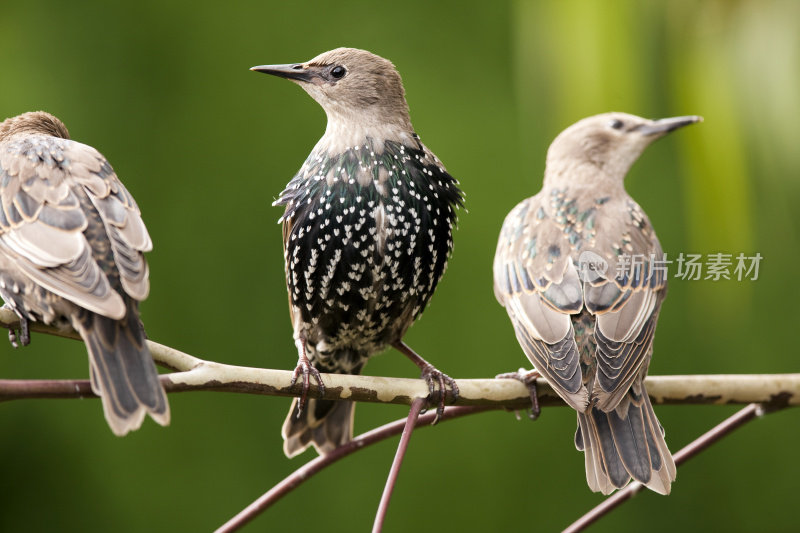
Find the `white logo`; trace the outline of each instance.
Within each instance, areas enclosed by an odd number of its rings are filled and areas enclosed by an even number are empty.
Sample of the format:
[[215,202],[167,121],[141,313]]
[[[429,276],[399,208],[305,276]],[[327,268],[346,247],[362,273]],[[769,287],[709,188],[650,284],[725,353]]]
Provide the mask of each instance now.
[[608,263],[599,255],[591,251],[582,251],[579,257],[577,265],[579,278],[584,282],[593,282],[601,278],[605,278],[605,274],[608,269]]

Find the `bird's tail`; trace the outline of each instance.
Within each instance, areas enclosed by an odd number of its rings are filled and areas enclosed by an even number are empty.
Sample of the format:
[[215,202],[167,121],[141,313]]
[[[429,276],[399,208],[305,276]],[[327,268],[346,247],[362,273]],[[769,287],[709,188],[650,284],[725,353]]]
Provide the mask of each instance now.
[[115,435],[122,436],[140,427],[146,413],[163,426],[169,425],[170,413],[165,391],[159,381],[158,374],[146,343],[144,331],[138,315],[138,306],[135,300],[126,298],[126,316],[119,321],[84,310],[73,319],[73,326],[79,333],[86,344],[90,359],[91,382],[92,390],[101,398],[106,420]]
[[[308,398],[304,410],[299,413],[298,406],[298,399],[294,399],[287,417],[282,427],[282,436],[284,440],[284,453],[290,458],[300,454],[312,444],[320,455],[327,454],[339,446],[352,440],[355,402],[343,400],[336,401]],[[346,371],[340,368],[327,368],[316,362],[314,366],[321,372],[360,374],[363,364],[358,365]],[[337,358],[343,355],[339,354]]]
[[632,389],[615,410],[605,412],[595,407],[586,413],[578,413],[578,427],[575,437],[576,449],[584,451],[587,482],[593,491],[608,494],[626,485],[632,477],[659,494],[669,494],[671,485],[676,476],[675,464],[665,442],[663,429],[658,422],[649,399],[642,385],[640,395],[636,395]]
[[293,457],[303,452],[309,445],[313,445],[319,454],[326,454],[339,446],[348,442],[352,439],[355,402],[349,401],[333,401],[308,398],[304,410],[298,415],[298,399],[294,399],[287,417],[282,428],[282,435],[284,439],[284,451],[287,457]]

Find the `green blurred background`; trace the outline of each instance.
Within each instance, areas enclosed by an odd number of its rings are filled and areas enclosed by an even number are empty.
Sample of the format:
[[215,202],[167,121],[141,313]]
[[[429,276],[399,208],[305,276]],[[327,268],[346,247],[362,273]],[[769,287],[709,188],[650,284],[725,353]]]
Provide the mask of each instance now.
[[[706,120],[653,145],[633,168],[626,186],[649,214],[667,253],[762,253],[758,282],[673,280],[659,323],[652,374],[796,372],[797,288],[792,289],[798,266],[800,185],[800,3],[795,1],[543,2],[225,2],[126,2],[0,1],[0,118],[42,108],[64,119],[73,137],[104,153],[138,201],[156,247],[150,256],[152,291],[141,310],[150,338],[199,356],[230,364],[290,369],[296,360],[286,305],[278,209],[269,206],[324,131],[325,117],[318,105],[293,84],[247,71],[252,65],[303,61],[339,45],[365,48],[391,59],[404,77],[413,125],[466,190],[468,211],[462,211],[453,259],[431,307],[405,339],[427,358],[456,378],[488,377],[528,364],[491,289],[491,263],[502,218],[519,200],[539,190],[546,148],[558,132],[584,116],[615,110],[653,117],[700,113]],[[291,461],[282,454],[279,429],[289,405],[288,399],[215,393],[172,394],[172,426],[165,430],[148,420],[142,429],[121,440],[110,434],[97,401],[29,401],[0,404],[0,531],[206,531],[214,529],[313,455],[311,451]],[[603,499],[586,488],[582,455],[573,449],[574,412],[556,407],[534,424],[497,411],[415,432],[388,515],[385,531],[554,530],[565,526]],[[645,493],[601,521],[595,531],[653,530],[796,531],[799,413],[790,409],[752,423],[681,468],[671,497]],[[281,501],[245,530],[365,531],[370,527],[396,445],[395,439],[365,450],[331,467]],[[80,343],[36,334],[30,347],[16,351],[0,341],[0,375],[6,378],[88,378],[86,352]],[[673,452],[734,411],[734,407],[657,406]],[[359,405],[356,420],[357,433],[406,414],[401,406]],[[367,365],[371,375],[417,377],[414,366],[391,351]]]

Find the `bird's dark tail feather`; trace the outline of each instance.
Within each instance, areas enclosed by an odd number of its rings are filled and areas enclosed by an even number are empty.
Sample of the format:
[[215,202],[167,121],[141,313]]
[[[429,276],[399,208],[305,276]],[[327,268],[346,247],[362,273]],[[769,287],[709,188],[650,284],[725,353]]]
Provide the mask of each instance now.
[[642,388],[643,395],[635,398],[633,392],[613,411],[605,412],[595,407],[588,413],[578,413],[578,427],[575,437],[576,448],[584,451],[587,481],[593,491],[608,494],[626,485],[633,478],[659,494],[669,494],[671,485],[676,476],[676,467],[664,439],[663,431],[655,415],[649,398]]
[[313,445],[319,454],[325,454],[352,439],[355,402],[347,401],[334,401],[309,398],[303,411],[298,419],[298,399],[293,400],[291,408],[282,428],[282,434],[284,441],[284,453],[290,458],[303,452],[309,445]]
[[158,374],[146,343],[144,331],[138,315],[138,305],[133,299],[126,299],[127,312],[123,319],[115,320],[87,311],[74,318],[73,325],[84,340],[90,357],[91,383],[93,391],[101,397],[106,420],[114,433],[120,437],[132,430],[139,429],[147,412],[158,423],[165,426],[169,424],[170,413],[165,391],[159,381]]

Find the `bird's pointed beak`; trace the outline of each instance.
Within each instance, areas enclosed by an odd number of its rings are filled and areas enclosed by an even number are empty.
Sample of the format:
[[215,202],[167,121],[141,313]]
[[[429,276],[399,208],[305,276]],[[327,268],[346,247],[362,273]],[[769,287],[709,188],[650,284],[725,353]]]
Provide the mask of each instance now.
[[649,124],[646,124],[637,130],[643,135],[663,135],[684,126],[703,121],[703,118],[699,116],[682,116],[680,117],[672,117],[653,121]]
[[250,70],[265,73],[295,81],[310,82],[315,74],[314,70],[302,64],[285,64],[281,65],[264,65],[251,67]]

